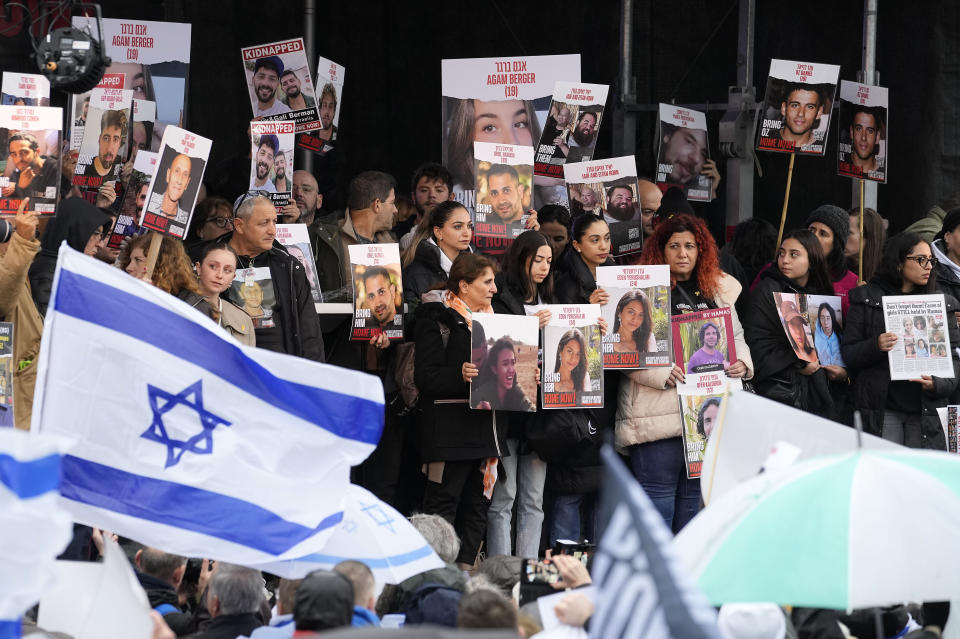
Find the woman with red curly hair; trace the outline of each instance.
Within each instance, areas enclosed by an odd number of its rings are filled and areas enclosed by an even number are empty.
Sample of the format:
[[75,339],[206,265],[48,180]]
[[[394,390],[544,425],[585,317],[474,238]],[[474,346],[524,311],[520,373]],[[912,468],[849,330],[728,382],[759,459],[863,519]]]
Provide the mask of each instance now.
[[[676,384],[685,380],[684,370],[675,364],[672,369],[665,367],[632,371],[623,376],[620,386],[616,425],[616,447],[629,454],[633,472],[671,530],[676,533],[697,513],[700,503],[700,480],[687,478],[681,434],[682,423]],[[729,377],[748,379],[753,375],[753,364],[734,305],[742,289],[737,280],[720,269],[718,247],[703,221],[688,214],[679,214],[661,222],[645,245],[639,264],[666,264],[670,267],[672,315],[726,307],[730,307],[737,360],[731,363],[726,373]]]

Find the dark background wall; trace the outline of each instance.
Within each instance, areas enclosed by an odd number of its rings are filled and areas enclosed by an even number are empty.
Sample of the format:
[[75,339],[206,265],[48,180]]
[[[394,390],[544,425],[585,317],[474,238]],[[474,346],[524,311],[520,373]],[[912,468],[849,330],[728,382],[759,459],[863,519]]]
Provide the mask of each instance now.
[[[582,53],[582,80],[614,85],[608,108],[618,99],[620,1],[616,0],[532,2],[489,0],[485,2],[320,2],[315,52],[347,67],[340,123],[341,144],[336,155],[316,167],[327,183],[341,187],[328,198],[337,201],[350,175],[372,167],[393,173],[405,191],[414,167],[440,156],[440,60],[444,58]],[[897,230],[960,189],[960,138],[957,125],[960,105],[960,8],[953,2],[908,3],[883,0],[879,2],[878,63],[881,84],[890,88],[890,184],[879,186],[879,210]],[[250,116],[239,53],[239,47],[303,35],[302,2],[249,0],[102,0],[106,17],[181,21],[193,24],[187,128],[214,140],[211,169],[246,151],[245,129]],[[637,0],[635,68],[640,102],[726,103],[727,87],[735,83],[738,12],[737,0],[709,2]],[[841,64],[841,78],[855,79],[860,63],[863,3],[853,0],[810,7],[762,0],[757,2],[754,79],[758,95],[762,94],[771,57]],[[826,158],[796,158],[788,226],[800,224],[809,210],[826,201],[851,206],[851,180],[836,176],[836,125],[832,126]],[[780,214],[788,157],[764,152],[759,158],[763,174],[755,183],[755,215],[775,221]],[[19,8],[0,18],[0,68],[34,72]],[[653,112],[640,115],[637,161],[642,174],[653,167]],[[598,144],[598,157],[610,156],[612,127],[606,119]],[[715,126],[721,112],[711,112],[713,150],[724,175],[724,163],[717,150]],[[711,211],[722,215],[722,199]]]

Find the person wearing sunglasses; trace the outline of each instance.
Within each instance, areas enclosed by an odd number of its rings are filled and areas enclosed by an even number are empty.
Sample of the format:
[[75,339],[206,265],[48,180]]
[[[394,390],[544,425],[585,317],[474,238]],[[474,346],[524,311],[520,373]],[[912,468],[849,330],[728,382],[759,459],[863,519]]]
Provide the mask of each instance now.
[[[841,353],[854,379],[851,395],[854,409],[860,411],[865,431],[909,447],[946,450],[946,441],[936,409],[947,406],[960,378],[960,362],[954,349],[949,349],[954,373],[949,377],[921,374],[910,380],[891,381],[888,357],[897,357],[903,340],[895,333],[886,331],[883,304],[883,296],[918,296],[938,293],[935,272],[938,261],[933,255],[931,244],[916,233],[906,232],[890,239],[878,271],[868,284],[855,288],[850,294],[850,306]],[[960,303],[951,295],[945,294],[945,322],[951,346],[957,345],[960,335],[954,313],[960,309]]]

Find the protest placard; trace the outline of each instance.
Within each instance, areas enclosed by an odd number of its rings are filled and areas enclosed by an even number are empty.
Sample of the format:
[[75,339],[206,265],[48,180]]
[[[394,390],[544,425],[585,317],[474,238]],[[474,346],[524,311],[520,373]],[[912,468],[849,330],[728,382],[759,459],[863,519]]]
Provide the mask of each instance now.
[[478,375],[472,379],[470,386],[470,405],[473,409],[536,412],[537,388],[536,369],[538,364],[539,322],[537,317],[506,314],[482,313],[473,313],[471,317],[472,350],[471,362],[478,367]]
[[597,286],[607,291],[609,302],[601,307],[602,316],[606,321],[610,331],[603,337],[603,368],[631,369],[672,366],[672,334],[670,322],[670,278],[669,267],[665,265],[648,266],[601,266],[597,268]]
[[601,310],[599,305],[581,304],[544,305],[551,313],[551,319],[543,330],[543,343],[544,363],[542,375],[542,405],[543,409],[598,407],[603,406],[603,362],[600,325]]
[[208,139],[177,127],[166,126],[159,153],[155,172],[151,179],[146,198],[146,204],[141,213],[138,225],[147,229],[162,232],[181,239],[185,237],[203,178],[212,142]]
[[368,341],[382,333],[392,340],[403,340],[403,296],[399,248],[397,243],[361,244],[349,246],[350,269],[353,286],[354,311],[351,340]]

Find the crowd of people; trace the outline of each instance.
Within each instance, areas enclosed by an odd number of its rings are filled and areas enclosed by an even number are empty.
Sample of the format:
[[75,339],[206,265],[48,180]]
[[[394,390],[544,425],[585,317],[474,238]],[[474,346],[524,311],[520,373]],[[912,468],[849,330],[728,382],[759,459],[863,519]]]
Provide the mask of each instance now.
[[[213,193],[198,202],[184,242],[164,235],[152,271],[147,266],[151,235],[130,238],[119,251],[106,246],[113,223],[111,185],[101,188],[95,204],[67,189],[55,216],[42,220],[25,199],[0,258],[0,320],[16,324],[14,402],[17,428],[28,429],[43,324],[61,242],[146,281],[201,311],[241,344],[368,372],[381,379],[386,397],[383,435],[374,453],[353,471],[353,480],[408,516],[419,512],[452,539],[441,554],[449,567],[438,579],[458,595],[461,626],[500,609],[486,592],[511,589],[484,585],[471,592],[462,571],[484,574],[484,557],[538,558],[564,540],[593,543],[598,539],[596,504],[601,482],[600,445],[610,436],[670,529],[677,533],[701,508],[699,480],[686,477],[677,386],[689,372],[680,366],[605,372],[603,407],[544,411],[508,385],[473,389],[517,410],[473,410],[467,400],[484,364],[476,351],[499,357],[472,328],[473,312],[536,316],[542,329],[552,318],[543,303],[606,304],[612,300],[597,282],[597,267],[616,264],[667,265],[670,273],[670,315],[729,307],[737,358],[722,362],[725,374],[761,396],[852,426],[858,410],[866,431],[910,447],[947,449],[937,409],[958,402],[959,359],[954,348],[940,355],[952,359],[954,376],[891,381],[887,357],[899,338],[884,327],[883,297],[944,293],[950,346],[960,341],[955,313],[960,311],[960,208],[936,209],[914,228],[887,239],[885,219],[866,208],[860,234],[859,211],[826,204],[812,211],[801,228],[786,229],[778,247],[775,228],[759,218],[743,222],[722,248],[679,189],[664,193],[641,177],[644,241],[642,253],[613,257],[609,218],[580,205],[573,213],[556,204],[529,213],[525,229],[498,259],[476,251],[470,211],[454,199],[454,176],[445,166],[428,162],[414,172],[406,195],[394,177],[379,171],[364,171],[349,181],[344,211],[328,211],[315,175],[299,169],[292,174],[293,205],[280,209],[260,194]],[[405,341],[350,341],[351,315],[317,312],[304,260],[276,241],[277,222],[306,224],[324,302],[351,300],[350,245],[398,242],[402,250]],[[202,568],[203,614],[196,614],[197,597],[174,597],[187,561],[150,548],[136,554],[139,574],[177,609],[164,616],[179,637],[278,636],[254,628],[270,619],[259,573],[238,567]],[[353,565],[274,589],[279,617],[292,614],[298,629],[317,629],[334,609],[314,605],[315,592],[344,602],[335,625],[403,610],[410,624],[414,592],[400,583],[390,609],[373,608],[368,575]],[[815,336],[792,328],[797,311],[773,304],[777,292],[840,297],[840,314],[828,303],[812,310],[818,318]],[[583,341],[570,344],[570,362],[555,362],[561,388],[579,389],[586,383]],[[642,331],[644,300],[624,305],[625,341],[653,339]],[[701,332],[701,358],[710,358],[720,330],[710,323]],[[445,595],[418,591],[420,607]],[[502,613],[509,627],[519,625],[515,613]],[[716,418],[716,401],[705,425],[707,434]],[[803,356],[814,349],[822,356],[815,362]]]

